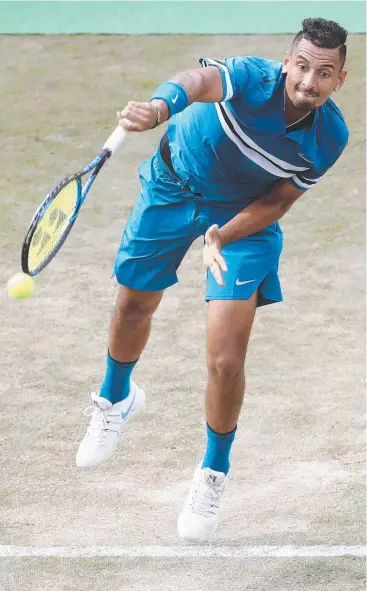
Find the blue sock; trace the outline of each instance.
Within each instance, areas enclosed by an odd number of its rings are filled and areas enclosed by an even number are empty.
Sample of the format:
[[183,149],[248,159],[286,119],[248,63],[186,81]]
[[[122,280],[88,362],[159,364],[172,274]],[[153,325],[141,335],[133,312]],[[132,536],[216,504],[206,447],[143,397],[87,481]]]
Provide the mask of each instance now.
[[115,360],[111,357],[109,352],[108,352],[105,378],[100,390],[100,396],[105,398],[114,404],[123,400],[128,396],[130,389],[130,378],[132,371],[138,360],[132,362],[122,363]]
[[232,444],[234,440],[237,427],[231,432],[224,434],[220,434],[213,431],[207,423],[207,446],[205,455],[202,464],[202,468],[208,467],[215,471],[228,473],[230,466],[229,457]]

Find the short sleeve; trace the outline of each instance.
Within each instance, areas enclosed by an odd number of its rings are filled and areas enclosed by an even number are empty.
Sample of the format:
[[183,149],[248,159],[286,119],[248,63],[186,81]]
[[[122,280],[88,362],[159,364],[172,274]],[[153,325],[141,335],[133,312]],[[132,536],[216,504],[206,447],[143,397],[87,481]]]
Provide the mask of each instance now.
[[305,191],[309,190],[316,185],[331,168],[332,168],[343,152],[347,144],[346,142],[339,150],[337,156],[333,158],[331,162],[327,167],[320,171],[316,171],[312,169],[308,170],[304,172],[299,172],[294,175],[289,179],[292,184],[298,189]]
[[249,72],[246,60],[244,58],[232,57],[221,60],[217,60],[209,58],[201,58],[199,61],[202,67],[216,66],[219,70],[221,74],[223,87],[223,93],[222,102],[228,101],[233,98],[244,92],[248,84]]
[[313,187],[321,180],[328,169],[323,173],[321,174],[311,170],[307,171],[304,175],[303,173],[298,173],[294,175],[289,179],[292,184],[298,189],[305,191],[310,189]]

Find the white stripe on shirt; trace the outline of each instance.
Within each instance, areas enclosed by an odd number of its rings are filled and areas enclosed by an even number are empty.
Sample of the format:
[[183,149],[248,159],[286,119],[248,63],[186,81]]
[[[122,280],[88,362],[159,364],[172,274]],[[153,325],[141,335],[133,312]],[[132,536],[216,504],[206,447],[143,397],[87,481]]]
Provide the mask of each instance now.
[[305,189],[309,189],[313,187],[313,185],[311,184],[306,184],[300,181],[296,175],[295,175],[291,177],[291,180],[300,188]]
[[308,189],[312,188],[322,177],[320,177],[313,179],[308,179],[302,175],[297,175],[297,174],[293,176],[292,175],[292,179],[295,184],[301,188]]
[[293,176],[293,172],[287,172],[279,168],[274,164],[265,158],[260,154],[254,150],[246,146],[232,131],[225,120],[221,111],[218,105],[216,104],[217,113],[221,124],[223,129],[226,134],[236,145],[243,154],[262,168],[266,170],[270,173],[274,175],[279,177],[288,178]]
[[[242,129],[241,129],[232,113],[225,104],[221,103],[221,106],[225,112],[227,117],[231,122],[236,132],[240,137],[241,139],[237,138],[239,142],[242,140],[251,148],[252,148],[273,162],[274,164],[287,169],[290,171],[304,171],[309,170],[309,167],[301,167],[293,165],[284,161],[269,153],[256,144],[250,137],[246,135]],[[220,108],[216,103],[216,109],[219,116]],[[239,144],[235,142],[237,145]]]
[[224,72],[225,76],[226,86],[226,93],[222,100],[226,101],[232,98],[234,93],[230,75],[228,68],[225,64],[209,58],[202,58],[201,62],[207,67],[208,65],[212,66],[214,65]]

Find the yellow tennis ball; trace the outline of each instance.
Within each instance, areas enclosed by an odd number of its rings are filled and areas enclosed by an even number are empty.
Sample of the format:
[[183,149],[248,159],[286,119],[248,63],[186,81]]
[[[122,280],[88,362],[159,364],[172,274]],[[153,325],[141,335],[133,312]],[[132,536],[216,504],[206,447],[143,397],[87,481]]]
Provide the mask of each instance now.
[[24,273],[17,273],[10,278],[7,284],[8,294],[11,298],[18,300],[27,298],[32,296],[35,290],[35,286],[33,278],[29,275]]

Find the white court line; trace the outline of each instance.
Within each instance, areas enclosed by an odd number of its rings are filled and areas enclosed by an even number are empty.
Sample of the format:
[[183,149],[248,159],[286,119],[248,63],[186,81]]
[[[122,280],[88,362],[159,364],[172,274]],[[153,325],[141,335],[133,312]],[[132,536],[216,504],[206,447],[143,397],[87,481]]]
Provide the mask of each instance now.
[[0,545],[0,557],[41,557],[76,558],[115,557],[138,558],[154,557],[163,558],[185,558],[208,557],[237,558],[266,557],[327,557],[344,557],[351,556],[355,557],[367,555],[367,548],[363,546],[348,546],[340,545],[328,546],[324,545],[312,546],[218,546],[158,546],[96,546],[92,547],[62,546],[42,547],[30,546]]

